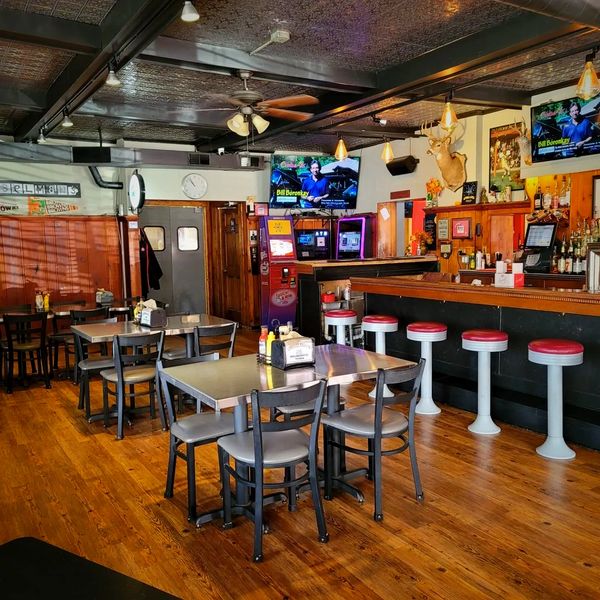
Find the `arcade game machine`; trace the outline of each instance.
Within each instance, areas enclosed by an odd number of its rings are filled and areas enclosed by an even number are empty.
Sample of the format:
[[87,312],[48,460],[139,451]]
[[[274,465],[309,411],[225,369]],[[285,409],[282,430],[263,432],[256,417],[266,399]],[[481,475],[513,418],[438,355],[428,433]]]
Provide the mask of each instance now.
[[365,215],[357,215],[350,217],[343,217],[339,219],[337,228],[336,259],[363,259],[373,257],[374,235],[373,236],[374,220],[374,216],[367,214]]
[[296,249],[298,260],[327,260],[331,258],[331,235],[328,229],[323,228],[321,229],[313,229],[295,230]]
[[261,293],[261,323],[268,326],[270,330],[274,330],[281,324],[285,325],[289,321],[295,322],[297,299],[297,270],[295,265],[296,255],[294,239],[293,222],[291,217],[278,217],[266,216],[260,218],[260,263]]

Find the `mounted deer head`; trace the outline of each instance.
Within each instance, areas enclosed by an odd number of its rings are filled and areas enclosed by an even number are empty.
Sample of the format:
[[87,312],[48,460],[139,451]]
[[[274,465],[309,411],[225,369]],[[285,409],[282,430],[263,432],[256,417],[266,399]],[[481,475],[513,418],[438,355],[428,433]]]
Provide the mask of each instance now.
[[518,130],[519,134],[517,141],[519,147],[522,164],[528,165],[528,166],[532,164],[531,153],[531,135],[527,127],[524,119],[522,118],[521,122],[517,125],[516,119],[514,120],[515,128]]
[[426,122],[420,128],[420,133],[428,138],[430,147],[427,152],[434,156],[443,179],[447,188],[453,191],[457,190],[463,185],[466,180],[466,169],[465,165],[467,157],[463,154],[450,151],[450,145],[458,140],[464,133],[464,126],[461,135],[452,142],[452,132],[442,137],[439,135],[439,125],[437,129],[437,136],[433,135],[433,124],[428,127]]

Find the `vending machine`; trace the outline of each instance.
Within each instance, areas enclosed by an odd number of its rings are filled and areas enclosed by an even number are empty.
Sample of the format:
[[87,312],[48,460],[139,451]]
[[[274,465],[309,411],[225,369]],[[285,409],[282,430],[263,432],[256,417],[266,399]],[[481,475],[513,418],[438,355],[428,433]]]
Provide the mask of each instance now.
[[297,299],[297,270],[295,265],[296,253],[292,218],[265,216],[260,219],[260,266],[261,288],[261,323],[272,329],[276,328],[279,324],[285,324],[289,321],[295,322]]
[[350,217],[344,217],[339,219],[337,229],[336,259],[362,259],[374,257],[374,237],[375,216],[370,214],[364,215],[357,215]]

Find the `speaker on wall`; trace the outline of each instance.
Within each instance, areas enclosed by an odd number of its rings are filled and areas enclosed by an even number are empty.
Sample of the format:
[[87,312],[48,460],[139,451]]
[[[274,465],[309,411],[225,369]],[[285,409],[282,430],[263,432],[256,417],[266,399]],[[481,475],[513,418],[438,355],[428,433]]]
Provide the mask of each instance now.
[[390,160],[386,165],[389,171],[393,175],[402,175],[414,172],[420,160],[411,155],[409,155]]

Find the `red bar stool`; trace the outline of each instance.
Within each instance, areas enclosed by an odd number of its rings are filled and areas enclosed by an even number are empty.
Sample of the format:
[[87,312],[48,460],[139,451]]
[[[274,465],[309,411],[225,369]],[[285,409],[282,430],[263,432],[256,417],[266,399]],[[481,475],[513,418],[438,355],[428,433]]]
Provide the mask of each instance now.
[[447,340],[447,325],[436,322],[414,322],[407,325],[407,339],[421,342],[421,358],[425,360],[424,368],[421,383],[420,399],[415,410],[417,414],[437,414],[442,411],[435,403],[432,396],[432,343]]
[[496,434],[500,432],[500,428],[494,423],[491,417],[491,381],[490,353],[504,351],[508,349],[508,334],[500,330],[486,329],[475,329],[462,332],[462,349],[478,352],[478,413],[476,419],[468,428],[471,432],[478,434]]
[[352,325],[357,324],[357,314],[354,310],[344,309],[337,309],[333,310],[330,310],[324,313],[324,322],[326,334],[327,334],[330,326],[334,326],[336,330],[336,344],[346,345],[345,338],[345,328],[349,327],[349,334],[350,346],[353,346]]
[[[375,333],[375,352],[379,354],[386,354],[386,347],[385,334],[389,332],[394,332],[398,331],[398,318],[387,315],[366,315],[361,322],[363,332],[371,332]],[[386,386],[384,389],[384,396],[390,397],[394,395]],[[374,387],[368,395],[373,398],[376,396],[376,388]]]
[[584,348],[579,342],[562,339],[541,339],[532,341],[528,345],[528,355],[529,361],[547,366],[547,380],[548,430],[547,437],[544,443],[536,449],[537,453],[547,458],[558,459],[570,459],[575,457],[575,452],[565,444],[563,436],[563,384],[562,367],[582,364]]

